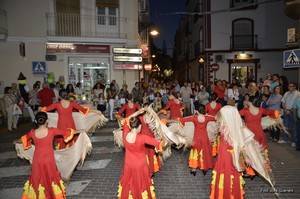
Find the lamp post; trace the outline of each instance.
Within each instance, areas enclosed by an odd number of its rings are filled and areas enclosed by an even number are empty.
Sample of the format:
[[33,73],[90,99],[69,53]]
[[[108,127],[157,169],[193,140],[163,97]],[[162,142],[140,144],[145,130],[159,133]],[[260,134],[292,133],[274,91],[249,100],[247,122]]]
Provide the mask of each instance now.
[[[205,62],[204,58],[202,57],[200,57],[199,60],[200,65],[199,68],[199,73],[198,76],[199,74],[198,78],[200,82],[201,76],[201,71]],[[202,79],[201,81],[203,81]]]
[[[148,58],[147,56],[148,63],[152,64],[151,59],[151,57],[153,58],[157,57],[154,55],[151,56],[152,53],[151,54],[150,41],[150,36],[155,37],[159,35],[160,33],[158,29],[153,27],[147,27],[146,30],[146,42],[148,49]],[[145,64],[143,64],[143,76],[145,82]]]

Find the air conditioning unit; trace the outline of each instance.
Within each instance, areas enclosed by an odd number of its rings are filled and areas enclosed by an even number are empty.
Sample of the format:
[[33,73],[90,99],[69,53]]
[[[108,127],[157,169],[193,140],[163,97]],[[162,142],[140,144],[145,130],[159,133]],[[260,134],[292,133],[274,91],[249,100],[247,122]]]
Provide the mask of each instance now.
[[219,55],[215,55],[215,62],[218,63],[223,63],[224,61],[224,55],[220,55],[219,53]]

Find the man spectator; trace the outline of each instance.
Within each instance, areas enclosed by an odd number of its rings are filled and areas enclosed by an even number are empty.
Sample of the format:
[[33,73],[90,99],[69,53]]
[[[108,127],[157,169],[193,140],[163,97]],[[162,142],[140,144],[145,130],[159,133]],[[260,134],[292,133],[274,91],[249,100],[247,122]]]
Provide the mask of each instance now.
[[225,88],[222,81],[220,80],[219,79],[216,83],[216,84],[213,89],[213,92],[216,93],[216,94],[218,98],[218,102],[222,104],[223,105],[224,105],[225,89]]
[[133,88],[131,93],[133,98],[133,102],[140,102],[140,93],[139,82],[136,82],[134,88]]
[[[290,83],[288,87],[289,91],[287,91],[284,95],[282,99],[282,106],[284,111],[284,115],[283,116],[285,125],[290,133],[292,137],[291,139],[292,144],[291,144],[294,148],[296,145],[295,143],[296,139],[296,134],[295,130],[296,124],[296,118],[295,116],[296,112],[294,108],[295,106],[296,100],[299,96],[299,92],[296,89],[296,84],[294,83]],[[287,141],[285,140],[281,140],[277,143],[284,143]]]
[[190,115],[191,111],[191,99],[192,91],[190,87],[190,85],[189,87],[186,81],[184,84],[185,85],[181,87],[180,92],[181,97],[185,107],[185,116]]
[[273,74],[272,77],[272,81],[270,85],[270,91],[273,91],[275,87],[280,85],[280,76],[277,74]]
[[249,96],[249,100],[254,102],[255,103],[260,104],[260,103],[262,99],[261,99],[262,97],[259,91],[259,89],[255,81],[251,81],[250,83],[249,81],[248,88],[248,92],[249,93],[245,94]]
[[44,82],[42,90],[39,91],[38,96],[38,97],[40,101],[40,106],[43,107],[51,105],[53,102],[54,97],[55,99],[55,95],[53,91],[53,90],[50,89],[48,84]]

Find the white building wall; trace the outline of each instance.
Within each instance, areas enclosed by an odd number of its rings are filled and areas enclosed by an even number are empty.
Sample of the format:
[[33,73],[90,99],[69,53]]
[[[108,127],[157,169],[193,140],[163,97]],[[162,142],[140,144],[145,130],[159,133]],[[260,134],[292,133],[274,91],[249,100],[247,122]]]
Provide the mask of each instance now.
[[[258,37],[258,49],[261,50],[267,49],[272,51],[265,51],[248,52],[255,58],[260,59],[260,67],[257,71],[257,79],[265,77],[266,73],[277,73],[288,76],[291,81],[297,81],[297,76],[293,70],[282,70],[282,52],[275,50],[285,48],[287,33],[287,28],[292,26],[294,22],[284,15],[284,2],[280,1],[273,3],[269,3],[260,5],[255,9],[228,12],[224,12],[211,15],[211,49],[206,49],[209,50],[230,51],[230,37],[232,34],[232,21],[238,18],[249,18],[254,20],[254,32]],[[220,70],[216,72],[217,79],[223,79],[228,80],[229,73],[227,59],[233,59],[235,54],[239,53],[237,50],[236,52],[214,53],[214,55],[219,54],[224,54],[224,63],[218,63],[220,66]],[[211,10],[215,10],[230,9],[230,0],[215,0],[211,2]]]
[[[17,81],[19,72],[23,72],[31,86],[34,81],[39,80],[43,81],[43,75],[32,75],[32,61],[45,61],[47,36],[47,26],[46,13],[51,13],[55,12],[54,0],[28,0],[24,1],[12,0],[1,0],[0,7],[7,11],[8,39],[4,42],[0,42],[0,81],[4,81],[6,86]],[[119,11],[120,15],[123,19],[120,24],[121,32],[127,34],[127,39],[118,39],[108,38],[104,40],[100,38],[88,38],[89,44],[90,43],[101,45],[108,45],[118,47],[138,47],[138,0],[120,0]],[[46,61],[48,72],[54,72],[56,80],[61,76],[64,76],[66,82],[68,79],[68,56],[78,56],[58,53],[57,56],[57,61]],[[81,0],[81,14],[84,15],[96,16],[96,8],[95,0]],[[113,70],[112,52],[109,53],[110,61],[111,73],[109,80],[116,79],[119,85],[123,85],[123,70]],[[134,82],[138,80],[138,71],[126,70],[126,80],[130,90],[134,86]],[[19,53],[19,43],[24,41],[26,49],[26,58],[21,57]],[[82,29],[92,27],[96,25],[92,20],[88,21],[81,21]],[[66,38],[66,40],[79,43],[88,39],[87,38]],[[103,54],[95,54],[91,56],[103,56]],[[59,42],[65,41],[60,38]],[[89,56],[89,54],[79,56]]]

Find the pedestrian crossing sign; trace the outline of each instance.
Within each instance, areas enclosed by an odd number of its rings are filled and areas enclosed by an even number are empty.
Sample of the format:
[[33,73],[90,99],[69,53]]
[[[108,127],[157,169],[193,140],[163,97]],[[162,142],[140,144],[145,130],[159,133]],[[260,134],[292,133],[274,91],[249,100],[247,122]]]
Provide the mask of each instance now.
[[45,74],[47,73],[46,62],[42,62],[34,61],[32,63],[32,70],[33,74]]
[[291,68],[300,67],[300,49],[294,49],[292,50],[288,50],[283,52],[283,68]]

